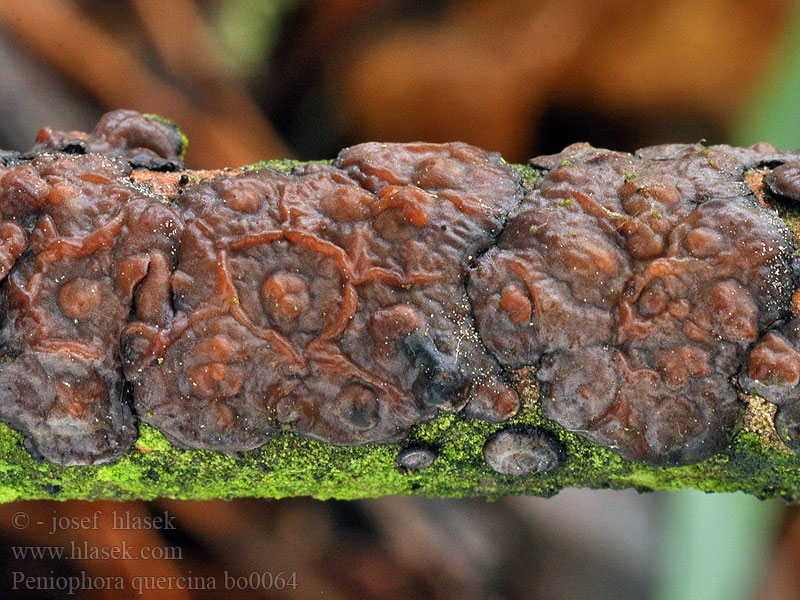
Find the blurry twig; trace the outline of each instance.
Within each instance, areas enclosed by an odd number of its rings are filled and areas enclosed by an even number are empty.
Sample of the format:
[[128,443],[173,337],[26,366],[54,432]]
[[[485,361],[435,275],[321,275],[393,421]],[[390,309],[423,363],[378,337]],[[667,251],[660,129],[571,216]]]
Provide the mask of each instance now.
[[194,2],[190,0],[173,0],[169,3],[158,0],[130,0],[146,32],[170,74],[185,81],[205,81],[214,82],[218,81],[220,49],[208,33],[206,25]]
[[[90,21],[71,3],[54,0],[3,0],[0,4],[0,24],[24,43],[35,54],[81,86],[107,108],[127,107],[160,114],[181,124],[192,140],[188,162],[196,166],[219,167],[234,164],[245,164],[272,157],[285,157],[291,154],[279,139],[266,120],[252,103],[243,101],[241,93],[223,86],[204,104],[171,86],[147,69],[138,58],[109,34]],[[158,49],[171,58],[171,51],[162,42]],[[171,23],[172,33],[183,28],[184,23]],[[164,18],[157,13],[146,20]],[[155,35],[163,42],[163,32]]]

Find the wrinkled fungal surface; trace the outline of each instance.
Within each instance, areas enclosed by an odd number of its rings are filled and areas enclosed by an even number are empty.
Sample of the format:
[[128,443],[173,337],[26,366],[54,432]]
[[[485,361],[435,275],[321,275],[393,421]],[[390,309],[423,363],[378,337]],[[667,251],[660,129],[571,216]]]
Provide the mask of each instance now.
[[39,131],[32,155],[50,150],[73,154],[97,153],[121,159],[135,168],[144,168],[160,171],[172,171],[182,168],[181,158],[184,148],[184,141],[175,125],[158,117],[144,116],[134,110],[117,110],[104,115],[91,133],[76,131],[63,132],[44,127]]
[[561,442],[551,434],[541,429],[528,427],[512,427],[500,431],[489,437],[483,448],[484,457],[490,468],[499,473],[505,475],[517,476],[548,473],[562,466],[566,459],[566,451]]
[[168,273],[174,264],[182,221],[178,212],[163,201],[142,194],[125,181],[131,169],[127,164],[98,155],[77,156],[58,153],[43,153],[36,158],[0,169],[0,205],[2,209],[2,274],[10,273],[4,283],[0,335],[5,360],[0,363],[0,418],[26,433],[28,445],[33,452],[58,463],[77,464],[114,461],[127,451],[137,434],[119,358],[119,339],[135,299],[140,306],[150,306],[162,301],[151,282],[158,264]]
[[778,167],[765,176],[765,180],[771,189],[775,194],[789,198],[796,202],[800,202],[800,159],[793,162],[785,164]]
[[[734,381],[754,344],[761,354],[794,352],[795,335],[777,342],[778,333],[762,334],[788,320],[798,272],[791,233],[774,212],[760,207],[752,193],[742,182],[744,170],[786,158],[769,146],[750,149],[673,145],[642,149],[635,155],[607,151],[576,143],[560,154],[531,160],[532,166],[547,170],[510,219],[496,247],[482,256],[471,274],[469,290],[482,339],[504,366],[540,365],[535,376],[542,382],[542,405],[545,416],[633,460],[662,464],[695,463],[723,449],[729,442],[742,408]],[[751,376],[760,376],[768,368],[751,355]]]
[[[92,133],[42,130],[31,152],[0,152],[0,418],[23,433],[31,452],[62,465],[114,462],[132,446],[138,420],[148,422],[181,447],[237,452],[254,448],[285,429],[337,445],[402,441],[413,426],[446,411],[501,424],[517,413],[521,402],[511,382],[532,370],[541,383],[544,416],[630,459],[668,465],[696,462],[726,448],[743,410],[739,393],[755,393],[778,405],[777,428],[784,441],[800,450],[800,298],[795,241],[768,201],[798,201],[797,156],[763,144],[747,148],[668,145],[622,154],[579,144],[531,162],[540,175],[527,181],[498,156],[464,144],[364,144],[343,150],[333,162],[301,165],[289,173],[269,169],[214,172],[151,173],[181,169],[182,137],[173,124],[128,110],[106,114]],[[542,473],[561,465],[567,454],[551,433],[515,426],[490,437],[483,451],[491,467],[505,474]],[[425,468],[436,456],[431,448],[411,446],[396,457],[401,469]]]
[[133,414],[159,428],[179,446],[230,451],[249,450],[285,428],[335,444],[401,441],[412,425],[444,411],[466,410],[477,417],[500,422],[517,412],[519,401],[496,360],[486,352],[475,329],[465,289],[466,267],[498,236],[507,213],[522,198],[521,176],[496,156],[463,144],[363,145],[343,151],[333,165],[309,164],[288,174],[266,169],[181,186],[178,198],[160,198],[130,169],[176,159],[180,151],[172,126],[124,110],[104,117],[91,135],[43,130],[32,153],[11,159],[3,175],[3,276],[10,272],[5,283],[2,340],[6,361],[0,367],[0,417],[25,433],[30,446],[48,459],[69,464],[116,460],[136,437]]
[[186,190],[175,202],[185,221],[177,268],[168,278],[174,307],[170,314],[145,314],[137,309],[122,333],[122,357],[126,376],[134,385],[135,406],[141,416],[184,447],[241,450],[257,447],[278,430],[288,429],[332,443],[349,444],[402,440],[412,424],[432,418],[438,410],[457,411],[463,407],[480,417],[501,421],[517,412],[517,393],[503,380],[498,363],[485,351],[475,331],[465,289],[465,275],[470,259],[489,246],[521,190],[518,176],[496,157],[463,144],[364,145],[343,151],[332,165],[311,164],[286,175],[267,169],[203,183]]

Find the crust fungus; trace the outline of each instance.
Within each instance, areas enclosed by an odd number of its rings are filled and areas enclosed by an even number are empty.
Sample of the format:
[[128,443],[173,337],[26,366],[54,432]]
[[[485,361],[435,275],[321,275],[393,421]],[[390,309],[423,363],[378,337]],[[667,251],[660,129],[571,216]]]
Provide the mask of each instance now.
[[432,448],[425,446],[412,446],[405,449],[398,454],[396,458],[396,464],[403,469],[414,470],[420,470],[431,466],[437,457],[437,452]]
[[[265,169],[175,178],[175,186],[149,186],[142,170],[180,169],[181,136],[171,124],[126,110],[106,115],[91,134],[42,130],[31,153],[0,153],[0,346],[0,418],[23,433],[30,449],[56,463],[87,464],[115,461],[133,444],[137,419],[150,423],[181,447],[236,451],[253,449],[284,429],[337,445],[401,441],[412,426],[448,410],[495,423],[508,420],[520,407],[510,370],[535,365],[545,416],[633,460],[667,465],[697,462],[726,447],[743,407],[736,394],[754,390],[779,405],[778,422],[787,440],[797,428],[800,355],[798,351],[795,244],[787,227],[742,184],[745,169],[779,165],[764,179],[775,194],[798,201],[797,157],[764,145],[753,148],[658,146],[630,155],[579,145],[531,162],[542,176],[528,183],[498,156],[464,144],[364,144],[343,150],[331,164],[309,163],[287,173]],[[552,438],[535,430],[510,429],[491,437],[484,450],[498,472],[546,471],[564,457]],[[399,463],[411,468],[429,458],[409,451]]]
[[484,457],[488,465],[495,471],[504,475],[517,476],[548,473],[560,467],[566,461],[566,452],[560,441],[551,434],[538,428],[507,428],[496,433],[489,437],[483,448]]
[[759,206],[751,191],[741,183],[745,169],[776,159],[774,150],[665,146],[644,149],[635,155],[606,151],[578,143],[558,155],[531,160],[533,166],[549,170],[535,184],[511,218],[496,246],[483,255],[470,275],[469,291],[482,340],[506,368],[539,365],[536,376],[543,384],[542,403],[544,415],[630,459],[665,465],[698,462],[725,448],[743,408],[733,381],[755,344],[751,370],[764,371],[761,356],[796,353],[792,344],[760,336],[788,319],[798,272],[791,233],[774,212]]
[[31,156],[11,162],[2,172],[3,275],[7,274],[2,340],[7,361],[0,366],[0,417],[24,433],[30,444],[48,459],[68,464],[115,461],[130,445],[135,435],[135,414],[184,447],[237,451],[255,448],[283,429],[339,444],[400,441],[414,423],[473,404],[475,414],[499,421],[516,411],[519,402],[496,360],[484,348],[475,329],[464,285],[469,258],[487,249],[521,195],[521,177],[498,157],[464,144],[362,145],[342,151],[333,165],[309,164],[289,174],[264,169],[183,186],[178,197],[169,202],[130,180],[132,167],[167,168],[178,160],[180,135],[167,124],[124,111],[105,116],[92,134],[43,130]]

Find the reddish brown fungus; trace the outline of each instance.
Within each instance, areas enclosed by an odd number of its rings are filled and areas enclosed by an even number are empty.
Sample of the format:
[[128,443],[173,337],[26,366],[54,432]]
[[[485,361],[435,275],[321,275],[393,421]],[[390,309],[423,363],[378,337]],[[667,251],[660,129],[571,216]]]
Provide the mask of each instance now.
[[[438,409],[459,410],[474,396],[479,416],[508,418],[518,407],[516,392],[502,380],[500,366],[484,349],[475,330],[464,286],[468,257],[486,249],[500,229],[508,210],[519,201],[520,179],[494,156],[463,144],[366,145],[344,150],[333,165],[312,164],[287,174],[264,170],[187,187],[176,202],[186,224],[180,243],[180,255],[172,280],[173,314],[159,324],[135,308],[132,321],[123,330],[123,364],[134,391],[135,406],[140,415],[182,446],[231,450],[250,450],[284,427],[332,443],[350,444],[403,439],[412,424],[433,417]],[[220,427],[207,415],[211,401],[224,398],[233,415]],[[208,339],[226,339],[233,350],[222,357],[208,357]],[[419,179],[417,173],[433,160],[437,176]],[[490,385],[493,393],[478,392]]]
[[800,159],[795,161],[779,166],[765,176],[765,180],[773,192],[779,195],[790,199],[796,202],[800,202]]
[[[129,406],[119,356],[120,335],[134,303],[134,290],[139,286],[138,301],[147,307],[148,256],[157,251],[174,264],[182,221],[179,213],[162,201],[143,195],[124,181],[131,168],[98,155],[76,157],[62,154],[44,154],[23,165],[17,179],[47,198],[56,186],[70,190],[68,201],[42,204],[35,221],[26,215],[16,215],[16,222],[28,231],[28,251],[20,255],[4,284],[5,310],[0,334],[5,351],[13,360],[0,363],[0,414],[5,422],[26,432],[30,448],[47,459],[68,464],[114,461],[127,451],[136,436],[135,422]],[[128,267],[138,257],[145,266],[134,273]],[[60,192],[54,195],[60,200],[66,197]]]
[[89,134],[77,131],[63,132],[44,127],[39,131],[36,141],[39,145],[34,148],[35,152],[53,150],[73,154],[95,153],[122,159],[134,167],[171,171],[180,168],[184,142],[176,126],[156,117],[148,117],[131,110],[119,110],[104,114],[93,131]]
[[[774,150],[664,146],[644,149],[635,155],[611,152],[578,144],[557,155],[532,160],[533,166],[550,170],[529,191],[495,247],[481,257],[470,276],[469,290],[482,340],[506,367],[540,364],[537,376],[543,383],[542,403],[545,416],[631,459],[659,464],[694,463],[726,447],[742,408],[731,378],[737,374],[759,335],[787,319],[797,278],[793,239],[787,227],[773,213],[758,206],[750,190],[741,183],[744,170],[778,159]],[[774,342],[768,333],[750,355],[749,377],[781,381],[790,390],[797,384],[794,342]],[[534,310],[525,310],[528,297]]]
[[[401,441],[413,425],[448,410],[502,423],[517,413],[521,401],[503,369],[536,366],[545,415],[629,458],[663,465],[701,460],[726,446],[742,409],[734,382],[779,404],[778,420],[785,441],[798,429],[800,363],[794,242],[775,212],[759,207],[743,180],[744,169],[764,168],[773,193],[795,199],[796,157],[763,145],[752,148],[659,146],[628,155],[580,145],[531,162],[543,174],[528,184],[497,156],[464,144],[365,144],[343,150],[332,164],[310,163],[287,173],[270,170],[153,176],[148,170],[180,169],[181,136],[172,125],[128,110],[107,114],[91,134],[42,130],[30,154],[0,153],[0,276],[3,280],[0,333],[0,418],[24,433],[28,447],[46,458],[66,465],[116,461],[133,443],[137,416],[183,447],[236,451],[252,449],[284,429],[336,444]],[[538,430],[509,429],[492,437],[483,450],[492,467],[503,473],[545,472],[562,463],[565,454],[556,439]],[[430,464],[436,453],[410,448],[398,456],[398,465],[412,470]]]

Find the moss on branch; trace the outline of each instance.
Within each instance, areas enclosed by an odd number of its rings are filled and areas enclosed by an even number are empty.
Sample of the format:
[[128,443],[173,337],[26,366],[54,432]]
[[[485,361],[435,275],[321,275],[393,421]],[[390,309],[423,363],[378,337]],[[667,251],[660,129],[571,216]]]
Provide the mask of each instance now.
[[[535,388],[524,391],[524,409],[510,422],[498,425],[471,419],[463,414],[447,414],[415,428],[403,444],[371,444],[354,447],[330,445],[289,433],[279,435],[257,450],[235,456],[209,451],[190,451],[178,449],[152,428],[142,423],[135,448],[114,465],[67,467],[36,461],[25,449],[20,434],[0,424],[0,502],[24,499],[151,499],[161,497],[188,499],[230,498],[247,496],[276,498],[303,495],[324,498],[354,499],[403,494],[437,497],[478,496],[493,498],[508,494],[553,495],[565,487],[634,488],[643,491],[691,487],[710,492],[742,491],[764,498],[780,497],[792,502],[800,499],[800,458],[779,442],[772,428],[771,405],[755,397],[746,398],[749,406],[744,423],[728,452],[694,465],[678,467],[656,467],[629,461],[542,418]],[[566,446],[569,461],[551,474],[514,477],[497,474],[488,467],[481,452],[485,441],[492,433],[513,424],[536,425],[554,433]],[[405,471],[394,463],[401,448],[420,443],[437,448],[438,456],[431,466],[418,471]]]

